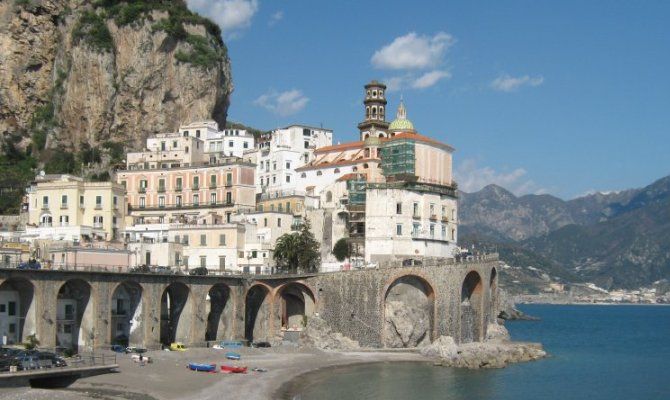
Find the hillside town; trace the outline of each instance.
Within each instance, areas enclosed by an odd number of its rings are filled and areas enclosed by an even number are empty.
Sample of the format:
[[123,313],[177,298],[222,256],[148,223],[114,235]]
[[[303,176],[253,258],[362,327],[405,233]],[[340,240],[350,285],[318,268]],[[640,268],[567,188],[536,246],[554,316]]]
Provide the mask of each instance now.
[[[344,143],[334,142],[333,130],[297,124],[279,128],[258,137],[243,129],[223,129],[214,121],[187,121],[175,131],[156,134],[147,139],[144,149],[126,153],[125,163],[115,168],[108,181],[90,181],[74,175],[38,173],[25,193],[20,216],[3,216],[0,238],[0,263],[6,267],[130,272],[139,270],[161,273],[232,274],[269,274],[277,271],[273,252],[279,237],[300,230],[306,223],[320,245],[320,271],[333,271],[369,267],[400,261],[410,264],[432,258],[452,258],[459,254],[456,185],[452,176],[452,147],[419,133],[407,116],[407,109],[401,100],[394,120],[387,122],[386,85],[372,80],[364,87],[363,120],[358,125],[360,140]],[[332,250],[338,241],[346,242],[347,259],[338,261]]]

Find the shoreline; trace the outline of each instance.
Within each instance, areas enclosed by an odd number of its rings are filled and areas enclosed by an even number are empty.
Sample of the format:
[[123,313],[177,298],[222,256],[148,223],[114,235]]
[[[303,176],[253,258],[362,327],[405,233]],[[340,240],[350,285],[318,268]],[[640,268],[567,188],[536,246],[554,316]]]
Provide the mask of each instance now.
[[535,305],[567,305],[586,306],[590,305],[605,306],[670,306],[670,303],[623,303],[601,302],[562,302],[540,301],[518,301],[514,304],[520,305],[524,305],[528,304]]

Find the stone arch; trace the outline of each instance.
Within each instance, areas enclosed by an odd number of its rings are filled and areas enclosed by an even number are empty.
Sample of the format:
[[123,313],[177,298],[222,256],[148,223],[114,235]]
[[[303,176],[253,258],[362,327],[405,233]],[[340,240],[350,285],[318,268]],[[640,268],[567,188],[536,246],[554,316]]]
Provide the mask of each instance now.
[[36,333],[36,323],[35,288],[33,284],[30,280],[23,278],[10,278],[0,284],[0,304],[5,305],[6,309],[0,320],[0,337],[7,337],[7,344],[13,344],[22,343],[28,336]]
[[251,342],[257,339],[267,340],[270,336],[270,324],[272,316],[272,310],[270,298],[271,288],[264,284],[256,283],[249,288],[245,295],[245,339]]
[[160,340],[162,344],[168,346],[172,343],[178,341],[186,341],[189,335],[191,313],[182,314],[189,304],[190,290],[186,285],[180,282],[174,282],[166,287],[163,292],[161,297],[160,328]]
[[143,288],[138,282],[132,281],[124,281],[117,284],[113,290],[111,295],[110,310],[111,315],[110,322],[110,343],[115,344],[141,346],[144,342],[143,322],[144,318],[142,314],[142,302]]
[[280,313],[279,317],[281,329],[293,329],[302,330],[306,324],[306,318],[314,315],[316,304],[314,291],[305,284],[298,282],[291,282],[281,286],[276,292],[276,298],[280,304]]
[[384,320],[382,336],[382,343],[384,347],[402,348],[415,347],[430,343],[433,338],[435,327],[435,291],[426,278],[413,274],[407,274],[396,278],[386,287],[383,293],[383,303],[382,307]]
[[221,340],[227,338],[231,338],[233,334],[233,322],[234,302],[233,302],[230,288],[227,284],[221,283],[217,283],[210,288],[207,295],[207,326],[205,334],[205,341]]
[[475,271],[470,271],[466,276],[461,287],[460,319],[461,329],[461,343],[466,343],[476,341],[481,341],[483,337],[483,295],[484,290],[482,280],[480,274]]
[[57,294],[56,343],[56,347],[64,347],[78,352],[88,347],[92,347],[94,336],[94,317],[92,295],[92,289],[89,283],[81,279],[71,279],[62,284]]

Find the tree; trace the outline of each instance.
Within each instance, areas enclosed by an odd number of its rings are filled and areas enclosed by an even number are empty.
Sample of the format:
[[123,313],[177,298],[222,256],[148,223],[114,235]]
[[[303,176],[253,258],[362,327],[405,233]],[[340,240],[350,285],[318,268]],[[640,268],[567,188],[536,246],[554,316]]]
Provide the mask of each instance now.
[[340,238],[335,244],[332,253],[340,263],[351,256],[350,252],[350,248],[348,243],[347,238]]
[[301,227],[299,232],[285,234],[278,238],[275,248],[273,257],[277,262],[278,268],[291,272],[296,272],[299,270],[310,272],[314,272],[318,270],[320,263],[320,247],[319,243],[315,238],[310,229],[311,227],[307,220]]
[[24,344],[25,349],[29,350],[33,350],[34,349],[38,346],[40,345],[40,341],[37,338],[35,334],[30,334],[32,335],[27,336],[26,341]]

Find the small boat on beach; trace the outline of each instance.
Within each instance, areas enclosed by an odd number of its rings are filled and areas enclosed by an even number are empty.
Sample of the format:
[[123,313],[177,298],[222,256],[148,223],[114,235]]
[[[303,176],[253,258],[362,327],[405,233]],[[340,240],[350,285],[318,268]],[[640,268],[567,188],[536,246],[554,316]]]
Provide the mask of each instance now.
[[268,369],[266,368],[255,367],[251,369],[253,370],[251,371],[258,372],[268,372]]
[[227,352],[225,355],[226,358],[232,360],[239,360],[241,359],[241,355],[239,353],[231,352]]
[[216,364],[191,363],[188,364],[188,369],[193,370],[191,371],[210,372],[216,372]]
[[239,367],[235,366],[221,365],[221,372],[224,373],[247,373],[247,367]]

